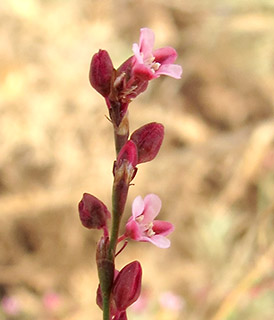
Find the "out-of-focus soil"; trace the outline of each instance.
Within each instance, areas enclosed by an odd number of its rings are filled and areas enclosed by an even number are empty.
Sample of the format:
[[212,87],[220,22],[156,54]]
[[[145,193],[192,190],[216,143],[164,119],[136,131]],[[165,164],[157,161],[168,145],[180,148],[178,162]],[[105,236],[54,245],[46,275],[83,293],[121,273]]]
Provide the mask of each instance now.
[[[165,141],[155,161],[140,165],[130,193],[124,220],[131,214],[130,204],[137,195],[159,194],[163,204],[160,219],[171,221],[176,227],[171,237],[171,249],[163,250],[146,243],[130,243],[117,260],[117,269],[137,258],[143,266],[143,298],[146,302],[141,311],[137,308],[129,310],[129,319],[246,320],[273,320],[274,278],[274,198],[274,3],[270,0],[230,1],[191,1],[61,0],[4,0],[0,4],[0,291],[0,319],[21,319],[72,320],[101,319],[101,314],[95,302],[95,293],[98,283],[94,255],[100,232],[84,229],[79,222],[77,205],[84,192],[92,193],[110,207],[114,153],[112,126],[105,116],[107,112],[103,98],[90,87],[88,77],[90,59],[100,48],[108,50],[116,67],[131,55],[132,42],[138,42],[139,29],[145,26],[153,29],[156,35],[156,47],[173,46],[178,52],[177,62],[183,66],[183,79],[160,78],[151,82],[147,91],[131,103],[129,113],[131,131],[148,122],[157,121],[165,125]],[[180,300],[180,306],[161,303],[161,298],[167,291]]]

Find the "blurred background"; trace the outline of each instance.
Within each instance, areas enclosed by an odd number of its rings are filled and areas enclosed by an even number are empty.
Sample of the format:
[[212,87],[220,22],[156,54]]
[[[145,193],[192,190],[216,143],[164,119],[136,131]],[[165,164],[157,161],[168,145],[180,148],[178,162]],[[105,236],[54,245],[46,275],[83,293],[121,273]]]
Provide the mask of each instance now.
[[138,42],[140,27],[152,28],[156,35],[155,48],[172,45],[178,52],[177,62],[183,66],[184,73],[181,80],[163,77],[151,82],[148,89],[130,105],[130,123],[131,131],[148,122],[157,121],[166,125],[165,138],[161,151],[153,162],[142,164],[131,188],[124,220],[131,214],[131,202],[138,195],[159,194],[163,204],[159,219],[171,221],[177,227],[171,237],[171,249],[163,250],[146,243],[130,243],[117,260],[118,269],[137,258],[144,269],[142,297],[128,312],[130,320],[272,320],[274,316],[274,97],[274,2],[270,0],[191,0],[127,0],[1,0],[0,5],[0,281],[0,319],[15,320],[100,320],[102,315],[95,302],[95,291],[98,283],[94,257],[96,242],[102,233],[82,228],[76,207],[84,192],[92,193],[110,206],[114,153],[112,127],[105,117],[107,111],[102,97],[90,87],[88,80],[90,59],[100,48],[108,50],[116,68],[131,55],[132,42]]

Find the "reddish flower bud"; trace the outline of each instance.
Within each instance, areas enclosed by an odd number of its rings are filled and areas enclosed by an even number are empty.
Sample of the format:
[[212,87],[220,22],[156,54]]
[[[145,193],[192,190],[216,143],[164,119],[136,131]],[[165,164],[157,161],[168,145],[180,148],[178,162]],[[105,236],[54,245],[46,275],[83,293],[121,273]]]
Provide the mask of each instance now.
[[[113,171],[115,179],[114,183],[116,186],[120,185],[118,189],[125,189],[125,199],[123,200],[126,200],[126,196],[129,183],[132,181],[136,174],[137,170],[136,166],[138,162],[138,159],[137,148],[133,141],[128,140],[125,144],[120,151],[118,155],[117,160],[114,164],[114,171]],[[120,195],[124,192],[120,190]]]
[[90,83],[93,88],[99,92],[102,96],[106,97],[110,94],[111,88],[111,84],[114,71],[113,65],[111,60],[107,51],[103,50],[99,50],[99,52],[94,55],[91,61],[89,76]]
[[142,163],[150,161],[154,159],[158,153],[162,143],[164,136],[164,126],[159,123],[154,122],[145,125],[133,132],[130,138],[130,140],[134,142],[137,147],[138,153],[138,163]]
[[117,167],[119,167],[126,161],[133,167],[135,167],[137,165],[138,161],[137,149],[135,144],[134,142],[129,140],[126,143],[120,151],[117,158]]
[[114,320],[127,320],[127,316],[125,311],[123,311],[118,313],[117,313],[113,319]]
[[79,211],[80,219],[84,227],[91,229],[100,229],[105,227],[106,225],[107,219],[110,218],[110,214],[106,206],[100,200],[93,196],[87,193],[84,193],[82,199],[79,203],[78,207]]
[[142,271],[140,263],[137,261],[133,261],[127,265],[121,270],[116,279],[114,283],[113,291],[113,295],[116,305],[117,309],[120,311],[124,311],[133,303],[137,300],[139,296],[141,291],[141,287]]

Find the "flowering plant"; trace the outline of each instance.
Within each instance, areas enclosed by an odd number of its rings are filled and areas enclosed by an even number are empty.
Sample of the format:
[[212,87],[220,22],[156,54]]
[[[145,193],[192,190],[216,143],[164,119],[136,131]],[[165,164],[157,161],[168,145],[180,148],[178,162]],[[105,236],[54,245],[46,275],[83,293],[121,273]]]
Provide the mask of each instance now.
[[[90,85],[104,97],[113,127],[116,153],[113,169],[113,177],[112,207],[111,214],[106,205],[93,195],[85,193],[79,204],[79,211],[80,219],[84,227],[91,229],[100,229],[104,232],[97,245],[96,258],[99,280],[96,302],[103,311],[103,320],[127,320],[126,309],[138,299],[141,290],[142,268],[138,261],[131,262],[119,271],[115,269],[115,258],[125,247],[129,238],[138,241],[150,242],[161,248],[168,248],[171,242],[165,237],[175,229],[171,223],[155,219],[161,208],[161,200],[156,194],[149,194],[143,198],[139,195],[132,204],[132,215],[126,224],[124,233],[120,235],[120,225],[127,198],[129,187],[137,172],[137,165],[153,160],[157,155],[162,143],[164,135],[164,127],[161,123],[152,122],[141,127],[129,135],[128,107],[131,101],[146,89],[150,80],[157,78],[162,75],[167,75],[177,79],[181,78],[182,70],[181,66],[173,64],[177,56],[175,49],[168,47],[153,50],[154,42],[154,32],[147,28],[141,28],[139,44],[133,44],[133,55],[122,64],[118,69],[114,69],[111,59],[107,51],[101,50],[92,57],[89,75]],[[124,242],[121,249],[116,253],[116,247],[119,242]]]

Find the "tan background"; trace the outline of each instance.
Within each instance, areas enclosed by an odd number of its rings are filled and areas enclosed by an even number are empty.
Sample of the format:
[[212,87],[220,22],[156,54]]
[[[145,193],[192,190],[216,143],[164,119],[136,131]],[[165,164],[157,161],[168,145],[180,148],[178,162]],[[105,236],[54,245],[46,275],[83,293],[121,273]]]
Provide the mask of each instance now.
[[[96,195],[110,207],[112,177],[111,173],[114,156],[112,129],[105,117],[107,111],[102,98],[90,86],[87,78],[91,56],[101,48],[108,50],[117,68],[131,53],[132,42],[138,42],[139,29],[144,26],[152,28],[156,35],[156,48],[168,45],[175,47],[179,54],[178,63],[184,67],[183,79],[160,78],[152,82],[147,91],[130,105],[130,123],[131,131],[148,122],[157,121],[165,124],[166,134],[161,151],[153,162],[141,165],[131,188],[125,219],[130,215],[130,204],[136,196],[154,192],[162,198],[163,206],[160,217],[174,223],[177,228],[170,237],[173,246],[166,251],[145,243],[131,243],[116,261],[119,268],[136,258],[142,263],[144,271],[143,285],[148,304],[143,312],[130,311],[130,319],[245,320],[273,320],[274,278],[274,205],[273,201],[274,181],[274,2],[270,0],[175,1],[149,0],[144,1],[68,0],[5,0],[0,3],[0,276],[0,298],[13,297],[22,309],[15,318],[8,317],[0,306],[0,319],[78,320],[101,319],[100,312],[94,301],[97,278],[93,251],[101,232],[85,230],[80,224],[76,206],[84,191]],[[181,298],[184,307],[179,311],[171,310],[159,303],[160,296],[168,290]],[[58,294],[60,300],[54,311],[46,310],[42,300],[50,291]]]

